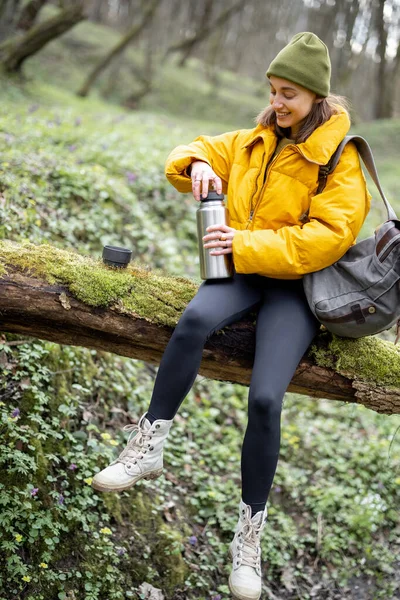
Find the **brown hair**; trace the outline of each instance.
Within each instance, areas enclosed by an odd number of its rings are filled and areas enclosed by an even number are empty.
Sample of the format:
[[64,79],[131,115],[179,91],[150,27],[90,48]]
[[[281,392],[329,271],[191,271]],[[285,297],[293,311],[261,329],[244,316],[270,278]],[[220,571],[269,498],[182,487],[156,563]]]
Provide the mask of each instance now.
[[[294,139],[295,143],[303,143],[312,134],[315,129],[330,119],[332,115],[340,113],[338,109],[340,107],[349,112],[349,103],[347,99],[341,96],[335,95],[330,95],[319,102],[314,103],[312,108]],[[282,128],[277,125],[275,111],[271,105],[261,111],[256,118],[257,125],[269,126],[274,125],[278,138],[282,138],[288,135],[288,129]]]

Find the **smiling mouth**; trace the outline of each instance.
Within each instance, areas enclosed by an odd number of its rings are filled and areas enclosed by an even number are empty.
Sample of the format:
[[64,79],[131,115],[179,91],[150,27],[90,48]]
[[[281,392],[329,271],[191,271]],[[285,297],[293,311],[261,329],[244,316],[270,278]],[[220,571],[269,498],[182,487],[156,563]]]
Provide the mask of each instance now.
[[291,113],[276,113],[277,117],[281,118],[284,117],[288,116]]

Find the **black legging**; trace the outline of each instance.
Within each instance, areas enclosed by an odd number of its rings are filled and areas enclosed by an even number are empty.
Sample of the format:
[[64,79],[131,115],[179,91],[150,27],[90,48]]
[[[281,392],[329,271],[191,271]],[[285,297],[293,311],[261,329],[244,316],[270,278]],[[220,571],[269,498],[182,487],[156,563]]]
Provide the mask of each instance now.
[[265,506],[277,466],[280,444],[280,419],[283,397],[299,362],[319,329],[319,324],[311,312],[305,297],[301,280],[277,280],[253,274],[247,275],[235,273],[232,279],[209,280],[202,283],[196,295],[186,307],[164,352],[156,378],[149,411],[150,419],[173,419],[181,404],[193,385],[201,363],[203,349],[206,341],[216,331],[238,320],[259,306],[256,325],[256,339],[255,356],[250,385],[248,403],[248,423],[242,449],[241,469],[242,475],[242,498],[245,503],[251,505],[253,514]]

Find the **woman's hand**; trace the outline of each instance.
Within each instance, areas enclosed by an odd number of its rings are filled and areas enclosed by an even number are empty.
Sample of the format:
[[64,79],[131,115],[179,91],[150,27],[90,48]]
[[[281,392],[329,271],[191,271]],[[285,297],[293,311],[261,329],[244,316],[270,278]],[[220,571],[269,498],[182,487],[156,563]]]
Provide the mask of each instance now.
[[232,253],[232,241],[237,230],[224,224],[209,225],[206,230],[209,233],[202,237],[204,248],[215,248],[215,250],[211,250],[209,254],[216,255],[227,254]]
[[206,197],[208,193],[209,181],[212,181],[214,188],[218,194],[222,194],[222,180],[218,177],[209,164],[202,161],[194,161],[191,165],[191,172],[190,174],[192,182],[192,189],[193,195],[196,201],[200,201],[200,193],[202,190],[202,197]]

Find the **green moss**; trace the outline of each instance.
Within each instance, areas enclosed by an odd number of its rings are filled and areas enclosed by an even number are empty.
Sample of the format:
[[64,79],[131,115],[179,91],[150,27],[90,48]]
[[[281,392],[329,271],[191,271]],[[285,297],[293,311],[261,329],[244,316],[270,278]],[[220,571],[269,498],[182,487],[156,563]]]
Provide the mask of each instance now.
[[106,493],[102,495],[102,499],[103,503],[107,510],[107,513],[115,519],[118,524],[123,524],[124,522],[121,509],[121,498],[119,494],[113,493]]
[[183,557],[183,545],[187,532],[187,526],[179,520],[174,523],[165,524],[161,513],[153,510],[153,506],[160,503],[153,495],[149,496],[141,492],[136,492],[132,502],[130,519],[142,539],[155,542],[151,550],[151,568],[162,578],[162,587],[171,594],[175,587],[184,583],[189,574],[190,570]]
[[165,524],[160,524],[158,532],[159,538],[154,550],[158,558],[158,570],[165,577],[166,583],[165,588],[170,591],[173,591],[175,587],[183,584],[189,573],[189,569],[183,558],[181,549],[184,541],[181,532]]
[[368,337],[359,339],[341,338],[324,332],[318,338],[318,342],[311,347],[309,354],[315,361],[317,365],[334,369],[338,373],[367,381],[389,386],[400,386],[400,349],[392,343],[376,337]]
[[[41,439],[37,434],[39,433],[40,429],[39,425],[34,420],[30,420],[29,429],[35,434],[31,436],[29,443],[31,447],[29,452],[34,458],[36,465],[35,477],[39,480],[45,480],[49,469],[49,462],[46,456],[46,450]],[[24,414],[34,413],[36,407],[37,399],[31,389],[26,389],[22,395],[19,406],[20,410]]]
[[0,260],[6,270],[19,270],[43,279],[51,284],[61,284],[67,286],[72,295],[86,304],[97,307],[115,306],[118,311],[128,313],[162,325],[175,326],[188,302],[192,299],[197,290],[197,284],[185,278],[169,276],[160,271],[150,271],[136,261],[122,271],[105,266],[100,259],[95,259],[45,244],[35,245],[27,242],[20,244],[5,240],[0,242]]
[[[44,449],[41,441],[37,437],[31,436],[30,444],[34,449],[33,451],[37,467],[36,476],[39,480],[44,481],[48,473],[49,469],[49,462],[46,458]],[[32,426],[32,428],[35,432],[36,427]]]

